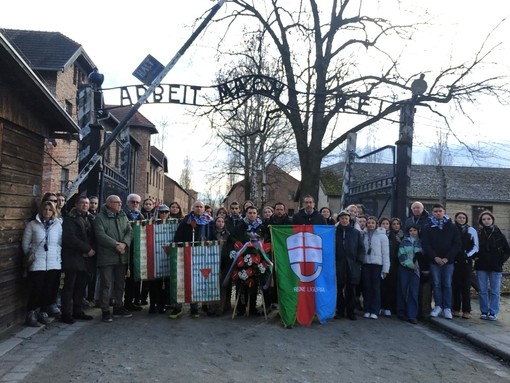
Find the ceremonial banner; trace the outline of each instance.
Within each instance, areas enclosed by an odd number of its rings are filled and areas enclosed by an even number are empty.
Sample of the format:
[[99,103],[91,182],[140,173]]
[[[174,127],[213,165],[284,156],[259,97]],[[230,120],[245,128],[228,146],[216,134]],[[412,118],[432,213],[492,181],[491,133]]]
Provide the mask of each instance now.
[[336,280],[335,257],[335,226],[315,225],[282,225],[280,226],[271,226],[271,239],[275,260],[280,316],[286,326],[292,326],[296,320],[302,325],[307,326],[311,324],[315,313],[322,324],[334,316],[336,308]]
[[188,244],[182,247],[169,247],[168,249],[170,256],[170,292],[172,300],[181,303],[220,301],[220,246],[215,243],[213,246],[191,246]]
[[170,268],[169,259],[164,248],[172,244],[179,222],[177,219],[170,219],[156,224],[152,223],[144,224],[144,221],[133,223],[133,233],[134,239],[133,243],[134,249],[134,261],[132,271],[135,280],[149,280],[166,277],[170,276]]

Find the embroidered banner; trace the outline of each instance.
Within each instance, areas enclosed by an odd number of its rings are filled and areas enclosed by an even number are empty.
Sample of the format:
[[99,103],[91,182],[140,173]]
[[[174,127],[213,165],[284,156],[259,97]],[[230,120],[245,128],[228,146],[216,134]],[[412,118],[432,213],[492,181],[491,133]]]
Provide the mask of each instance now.
[[208,246],[203,245],[197,246],[191,246],[188,244],[182,247],[168,247],[167,250],[170,255],[170,292],[172,301],[180,303],[220,301],[220,246],[214,241],[214,245]]
[[170,276],[170,268],[169,259],[164,248],[172,243],[179,223],[178,219],[172,219],[156,224],[152,223],[144,224],[144,221],[133,223],[133,229],[134,239],[133,243],[134,247],[134,259],[132,271],[135,280],[150,280],[158,278],[162,278]]
[[302,325],[307,326],[311,324],[315,313],[320,322],[324,323],[333,317],[336,309],[336,280],[335,257],[335,227],[322,225],[283,225],[281,226],[271,226],[271,236],[276,266],[276,274],[279,302],[279,312],[285,326],[292,326],[296,320]]

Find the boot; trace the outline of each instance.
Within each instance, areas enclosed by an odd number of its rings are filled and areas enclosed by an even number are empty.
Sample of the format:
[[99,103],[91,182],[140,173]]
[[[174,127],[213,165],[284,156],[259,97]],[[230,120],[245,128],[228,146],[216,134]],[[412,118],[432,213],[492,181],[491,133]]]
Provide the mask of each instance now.
[[36,311],[32,310],[28,312],[26,316],[25,324],[30,327],[40,327],[40,326],[37,319],[37,315]]
[[47,313],[43,311],[42,310],[39,314],[37,319],[41,324],[46,325],[52,322],[51,321],[49,318]]

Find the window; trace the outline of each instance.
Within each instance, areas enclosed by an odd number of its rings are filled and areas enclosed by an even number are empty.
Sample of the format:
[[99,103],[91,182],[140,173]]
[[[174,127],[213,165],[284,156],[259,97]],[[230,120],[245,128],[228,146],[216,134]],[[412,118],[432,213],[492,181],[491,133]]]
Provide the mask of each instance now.
[[61,170],[61,192],[65,192],[67,186],[69,181],[69,169],[63,168]]

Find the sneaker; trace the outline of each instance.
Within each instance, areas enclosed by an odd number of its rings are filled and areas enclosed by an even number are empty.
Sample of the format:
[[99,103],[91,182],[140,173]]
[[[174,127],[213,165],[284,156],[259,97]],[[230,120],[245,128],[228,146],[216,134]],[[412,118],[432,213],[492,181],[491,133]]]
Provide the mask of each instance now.
[[94,318],[90,315],[88,315],[83,312],[78,312],[80,313],[75,313],[71,316],[75,319],[82,320],[91,320]]
[[113,317],[117,317],[130,318],[134,315],[133,314],[129,312],[126,308],[121,306],[122,307],[114,307],[113,310]]
[[485,320],[489,319],[488,318],[488,314],[486,313],[481,313],[480,315],[480,319]]
[[25,324],[30,327],[40,327],[40,325],[37,319],[37,315],[36,311],[32,310],[33,311],[29,311],[26,316]]
[[465,319],[470,319],[471,317],[471,313],[467,312],[463,312],[465,313],[462,313],[462,318]]
[[372,313],[372,314],[369,315],[369,318],[372,319],[378,319],[378,316],[377,315]]
[[494,314],[490,314],[487,316],[487,320],[494,321],[495,321],[499,318],[496,317],[498,316]]
[[454,310],[452,313],[453,317],[459,318],[460,316],[461,318],[461,312],[457,310]]
[[386,310],[388,309],[384,310],[384,316],[389,317],[391,317],[392,313],[391,314],[391,310]]
[[112,316],[110,312],[111,311],[105,311],[103,312],[102,313],[102,321],[105,322],[109,323],[113,321]]
[[445,310],[444,308],[444,318],[447,319],[451,319],[453,318],[452,314],[451,309],[446,308]]
[[441,312],[442,312],[442,308],[440,306],[436,306],[432,311],[430,314],[430,317],[438,317]]
[[182,308],[173,308],[171,312],[168,317],[171,319],[177,319],[181,314],[182,316]]
[[370,313],[367,312],[363,314],[363,318],[369,319],[370,317]]

